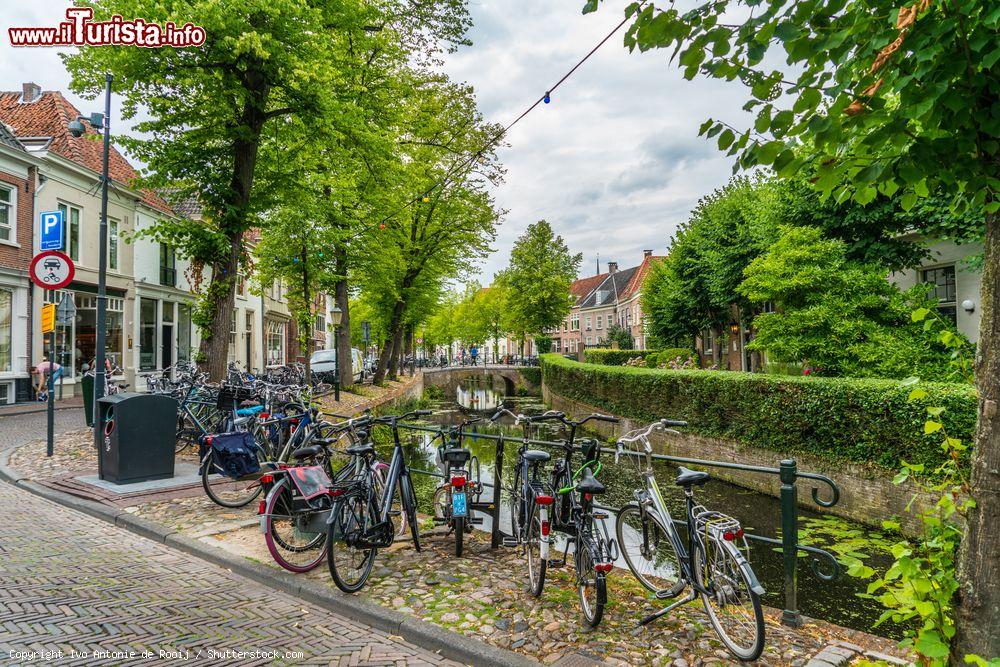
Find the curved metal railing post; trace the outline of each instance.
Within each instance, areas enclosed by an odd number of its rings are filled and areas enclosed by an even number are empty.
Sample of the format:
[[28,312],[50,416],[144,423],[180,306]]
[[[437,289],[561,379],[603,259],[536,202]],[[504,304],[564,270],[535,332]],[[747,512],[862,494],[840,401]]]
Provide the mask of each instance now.
[[799,628],[803,622],[797,606],[797,558],[798,550],[797,509],[798,511],[796,482],[797,476],[797,465],[795,459],[785,459],[780,462],[780,494],[782,541],[782,550],[784,569],[785,606],[782,615],[782,624]]

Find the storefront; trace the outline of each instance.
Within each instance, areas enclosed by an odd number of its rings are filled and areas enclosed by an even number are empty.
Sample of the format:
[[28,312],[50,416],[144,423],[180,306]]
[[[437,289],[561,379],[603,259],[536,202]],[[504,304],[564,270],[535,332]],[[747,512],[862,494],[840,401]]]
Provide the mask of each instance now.
[[[96,357],[97,305],[96,287],[72,282],[69,289],[64,290],[44,291],[43,302],[59,305],[65,293],[72,299],[76,307],[76,315],[71,322],[56,325],[56,361],[64,367],[66,379],[75,379],[82,376],[84,364],[90,369]],[[125,296],[123,291],[107,288],[106,343],[106,356],[113,369],[118,369],[113,376],[123,376],[125,342],[124,319]],[[50,343],[50,334],[43,337],[46,354]]]
[[0,272],[0,405],[28,399],[29,395],[31,361],[27,356],[28,320],[27,315],[28,291],[22,279]]
[[180,362],[189,361],[192,356],[192,334],[191,305],[166,299],[140,295],[138,299],[138,369],[139,373],[157,371],[169,368]]

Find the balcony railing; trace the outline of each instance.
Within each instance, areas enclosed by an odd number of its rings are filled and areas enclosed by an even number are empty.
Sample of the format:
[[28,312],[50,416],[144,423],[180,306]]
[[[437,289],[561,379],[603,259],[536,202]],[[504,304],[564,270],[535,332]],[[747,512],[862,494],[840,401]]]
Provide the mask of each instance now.
[[176,286],[176,268],[161,266],[159,279],[160,285],[174,287]]

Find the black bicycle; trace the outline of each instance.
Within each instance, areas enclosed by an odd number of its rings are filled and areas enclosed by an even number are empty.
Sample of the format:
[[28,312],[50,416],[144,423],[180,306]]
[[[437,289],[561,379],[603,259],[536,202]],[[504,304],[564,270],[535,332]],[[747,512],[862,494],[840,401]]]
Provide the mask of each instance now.
[[[400,506],[407,519],[415,548],[420,551],[415,496],[400,437],[398,422],[432,414],[431,410],[416,410],[401,416],[374,417],[366,416],[356,421],[355,432],[358,442],[344,450],[352,459],[334,481],[330,491],[333,502],[327,521],[327,561],[332,579],[340,590],[351,593],[361,590],[369,577],[377,550],[392,545],[396,533],[393,521],[393,498],[398,493]],[[393,452],[385,476],[378,474],[376,453],[371,431],[377,425],[389,425],[393,439]]]

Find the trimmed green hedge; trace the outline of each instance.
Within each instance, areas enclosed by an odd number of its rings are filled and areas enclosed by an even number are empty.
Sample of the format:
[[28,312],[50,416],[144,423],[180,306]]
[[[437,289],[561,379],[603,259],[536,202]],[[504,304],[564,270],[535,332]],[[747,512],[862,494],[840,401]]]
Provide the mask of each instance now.
[[644,358],[653,351],[647,350],[617,350],[609,348],[588,348],[584,350],[584,357],[588,363],[605,365],[620,366],[632,359],[638,357]]
[[833,459],[897,468],[901,460],[932,465],[941,462],[940,434],[924,436],[925,406],[945,406],[942,418],[949,435],[971,441],[976,419],[977,401],[973,387],[964,384],[923,383],[929,397],[919,404],[907,402],[910,390],[895,380],[771,376],[738,372],[693,370],[683,371],[604,366],[570,361],[559,355],[542,356],[543,383],[554,394],[584,402],[619,416],[652,421],[663,417],[689,421],[688,432],[730,440],[790,455],[806,453]]
[[682,362],[689,360],[693,361],[696,366],[700,366],[700,359],[695,351],[687,348],[667,348],[658,352],[650,352],[645,358],[647,368],[655,368],[661,364],[669,366],[670,363],[680,358]]

